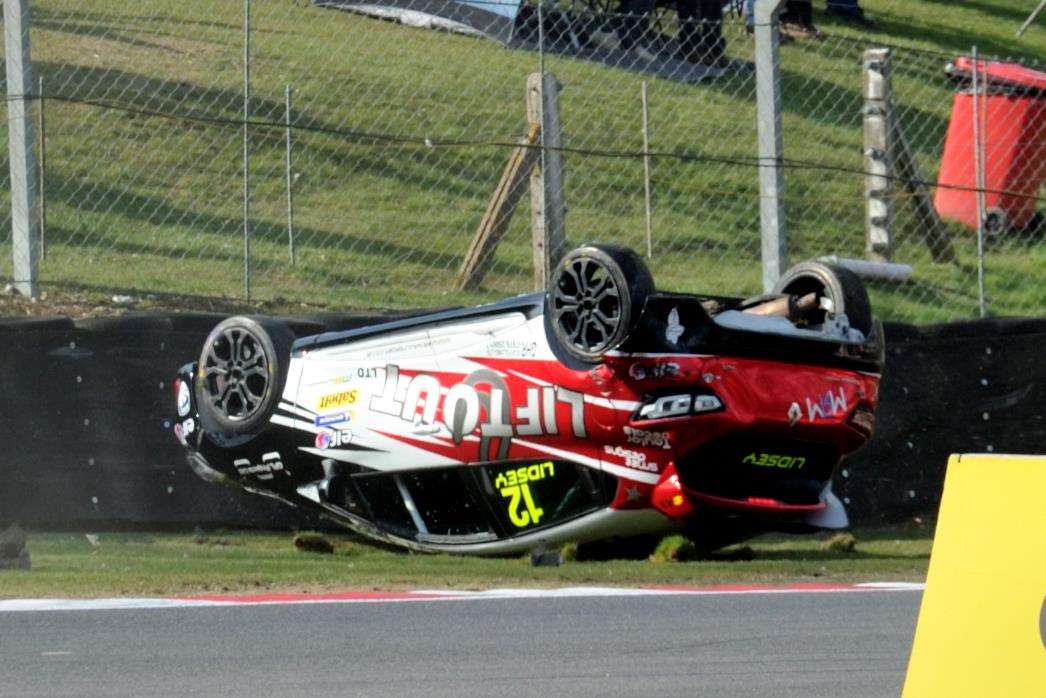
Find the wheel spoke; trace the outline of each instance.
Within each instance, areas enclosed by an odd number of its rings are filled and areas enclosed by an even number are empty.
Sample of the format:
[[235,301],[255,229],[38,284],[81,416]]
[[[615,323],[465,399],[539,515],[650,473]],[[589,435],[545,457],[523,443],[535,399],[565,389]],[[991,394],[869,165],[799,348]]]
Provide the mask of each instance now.
[[228,416],[228,401],[233,392],[234,385],[231,383],[226,383],[220,394],[217,397],[215,402],[216,406],[220,408],[222,412]]
[[594,316],[591,321],[591,326],[599,331],[600,336],[599,343],[603,344],[610,335],[608,331],[608,325],[600,321]]
[[264,396],[268,383],[263,381],[261,384],[260,392],[256,392],[252,389],[251,384],[245,381],[240,385],[244,386],[245,391],[256,401],[260,401]]
[[576,343],[583,328],[583,321],[579,319],[578,320],[573,330],[570,334],[570,339],[572,343]]
[[208,350],[207,357],[208,361],[213,361],[214,364],[220,365],[224,365],[226,361],[218,356],[216,351],[217,341],[210,343]]
[[586,293],[589,291],[591,276],[588,271],[588,269],[591,263],[587,258],[582,258],[577,261],[578,273],[577,275],[580,280],[579,291],[581,293]]
[[579,277],[576,269],[572,266],[569,266],[564,269],[574,283],[575,289],[575,296],[580,295],[583,290],[583,285],[582,281]]
[[591,286],[589,290],[593,298],[601,297],[604,289],[610,281],[610,277],[605,272],[597,281],[595,285]]
[[242,416],[247,416],[253,409],[255,401],[244,383],[239,383],[236,387],[236,392],[239,396],[243,407],[244,415]]
[[607,316],[598,306],[593,311],[594,316],[608,328],[617,326],[617,316],[611,317]]
[[239,359],[239,346],[242,339],[242,332],[234,328],[232,328],[224,333],[228,339],[230,346],[230,361],[235,361]]
[[246,334],[240,346],[240,353],[239,360],[245,362],[254,361],[255,357],[259,357],[261,353],[258,349],[258,344],[256,339],[251,334]]
[[223,376],[228,376],[228,370],[222,366],[215,365],[205,367],[204,372],[204,378],[214,375]]
[[588,338],[588,326],[589,320],[586,316],[579,325],[580,335],[580,341],[582,346],[586,351],[590,350],[591,345]]

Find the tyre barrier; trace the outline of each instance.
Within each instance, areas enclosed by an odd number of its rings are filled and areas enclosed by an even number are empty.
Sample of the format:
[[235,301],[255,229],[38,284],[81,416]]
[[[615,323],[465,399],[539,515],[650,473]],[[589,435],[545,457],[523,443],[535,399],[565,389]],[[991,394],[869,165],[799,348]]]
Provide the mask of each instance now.
[[[0,527],[12,522],[35,527],[70,527],[81,523],[123,525],[227,525],[283,528],[324,525],[276,502],[205,483],[193,474],[170,428],[175,417],[171,381],[179,367],[197,358],[204,339],[225,316],[213,314],[130,314],[119,317],[73,321],[67,318],[0,319],[0,373],[5,391],[0,406],[0,442],[6,446],[0,457]],[[1040,359],[1046,336],[1046,320],[984,320],[936,326],[886,325],[888,358],[881,386],[876,435],[868,445],[841,465],[834,491],[845,500],[854,522],[888,521],[937,511],[948,453],[993,451],[1042,453],[1046,445],[1046,366]],[[371,324],[386,317],[333,314],[283,319],[298,336]]]

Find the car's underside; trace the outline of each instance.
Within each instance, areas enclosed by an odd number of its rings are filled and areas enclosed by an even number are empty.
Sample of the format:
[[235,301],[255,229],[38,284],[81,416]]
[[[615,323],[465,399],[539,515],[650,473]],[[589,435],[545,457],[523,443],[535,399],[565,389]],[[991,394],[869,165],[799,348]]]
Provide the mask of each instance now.
[[401,319],[363,328],[296,339],[274,322],[232,317],[212,333],[198,361],[180,372],[178,432],[198,473],[315,510],[370,537],[425,550],[505,554],[576,540],[659,534],[673,529],[720,543],[763,530],[804,530],[845,526],[845,510],[831,492],[830,479],[841,458],[870,437],[883,353],[881,328],[872,320],[865,296],[843,272],[798,274],[780,292],[748,300],[656,292],[632,254],[613,248],[582,248],[563,260],[553,290],[487,305]]

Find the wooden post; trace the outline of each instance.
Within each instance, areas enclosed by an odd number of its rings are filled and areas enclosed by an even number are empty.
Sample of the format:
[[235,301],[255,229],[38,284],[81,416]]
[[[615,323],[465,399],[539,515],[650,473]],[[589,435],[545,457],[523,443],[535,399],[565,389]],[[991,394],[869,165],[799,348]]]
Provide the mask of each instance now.
[[498,184],[475,234],[460,268],[456,284],[457,290],[475,290],[480,286],[491,264],[495,250],[503,237],[523,191],[523,179],[534,170],[539,154],[538,144],[540,128],[538,124],[531,123],[519,146],[513,149]]
[[867,49],[864,54],[864,87],[865,99],[863,136],[864,152],[866,214],[866,256],[873,261],[890,261],[892,250],[891,227],[893,215],[893,190],[890,177],[893,171],[892,122],[890,98],[890,74],[891,58],[889,49]]
[[530,181],[534,285],[535,290],[544,290],[551,271],[563,254],[565,246],[565,217],[566,211],[563,174],[562,137],[558,97],[560,86],[554,75],[535,73],[528,75],[526,93],[526,114],[528,123],[540,125],[541,150],[539,167],[532,172]]
[[933,204],[931,190],[922,176],[896,113],[892,112],[891,130],[897,176],[901,178],[921,229],[934,261],[940,263],[955,261],[955,251],[950,237]]
[[934,207],[930,187],[925,183],[904,133],[902,125],[892,105],[891,54],[889,49],[868,49],[864,55],[865,106],[864,115],[864,143],[866,182],[866,252],[869,259],[876,261],[889,261],[894,245],[891,228],[893,221],[894,205],[899,189],[896,185],[898,179],[907,194],[923,237],[936,263],[955,261],[955,254],[951,240]]

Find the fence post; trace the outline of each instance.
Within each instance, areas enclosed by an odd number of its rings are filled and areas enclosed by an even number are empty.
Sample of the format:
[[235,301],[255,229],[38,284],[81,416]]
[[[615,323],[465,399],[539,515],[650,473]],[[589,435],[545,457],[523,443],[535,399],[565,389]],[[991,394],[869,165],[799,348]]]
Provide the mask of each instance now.
[[242,222],[243,226],[243,272],[244,296],[246,300],[250,300],[251,288],[251,257],[250,240],[251,234],[249,217],[250,213],[250,159],[248,123],[250,116],[250,20],[251,0],[243,0],[243,30],[244,34],[243,55],[243,136],[242,148],[243,170],[242,174],[243,196]]
[[987,83],[985,77],[980,74],[978,47],[972,46],[972,99],[973,121],[972,119],[977,216],[978,288],[979,316],[983,318],[986,314],[985,269],[985,226],[986,220],[985,187],[984,137],[982,130],[985,125],[984,117],[987,92]]
[[46,259],[46,191],[45,187],[46,179],[46,132],[44,86],[44,79],[41,75],[38,80],[38,128],[39,172],[39,247],[41,260]]
[[29,19],[28,0],[4,0],[4,36],[6,60],[12,235],[13,285],[20,294],[33,298],[38,296],[39,251],[37,167],[35,149],[34,124],[28,113],[26,98],[32,91],[29,33]]
[[288,241],[289,261],[292,266],[295,262],[293,206],[292,171],[292,137],[291,128],[292,124],[291,97],[292,86],[288,84],[285,88],[285,169]]
[[644,159],[644,199],[647,254],[648,259],[652,257],[652,221],[651,198],[651,184],[649,138],[649,123],[648,100],[647,82],[643,81],[641,85],[642,129]]
[[866,214],[866,257],[874,261],[890,261],[892,246],[891,234],[893,193],[890,176],[894,171],[891,122],[892,122],[890,93],[891,85],[891,49],[875,48],[864,51],[864,77],[865,99],[863,126]]
[[563,175],[562,138],[558,96],[561,85],[552,73],[528,75],[527,84],[526,114],[528,122],[540,124],[542,155],[539,167],[532,172],[530,182],[532,233],[535,290],[544,290],[551,271],[562,255],[565,244],[565,216],[566,210],[563,186]]
[[779,57],[779,36],[778,16],[784,0],[756,0],[754,15],[755,22],[754,31],[755,50],[759,165],[762,272],[764,292],[769,292],[788,265],[788,244],[785,226],[781,162],[783,146],[781,124]]

